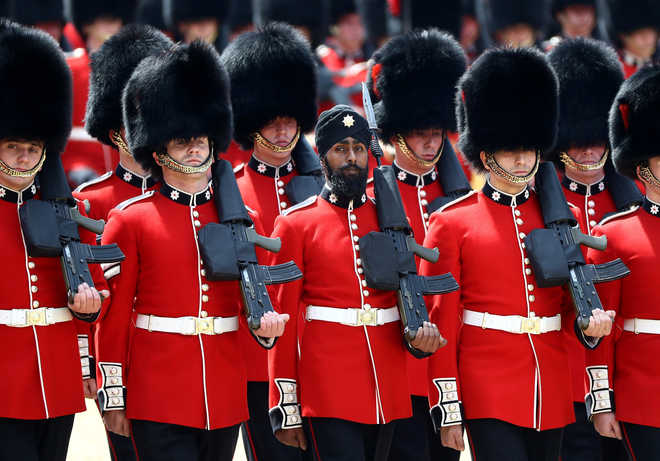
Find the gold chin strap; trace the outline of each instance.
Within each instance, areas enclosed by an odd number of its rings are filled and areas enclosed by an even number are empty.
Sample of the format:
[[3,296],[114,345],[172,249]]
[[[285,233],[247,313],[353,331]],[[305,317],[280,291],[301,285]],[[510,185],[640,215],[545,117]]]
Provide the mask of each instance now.
[[120,151],[132,157],[133,156],[130,150],[120,132],[112,130],[111,135],[111,140],[117,147]]
[[443,136],[443,142],[436,155],[431,161],[427,161],[420,158],[414,154],[407,144],[404,138],[401,134],[396,134],[396,141],[398,146],[403,154],[410,160],[415,162],[422,167],[426,168],[430,168],[434,166],[439,160],[443,152],[446,140],[446,136]]
[[653,173],[648,166],[640,166],[639,174],[640,178],[652,185],[660,189],[660,180]]
[[181,173],[186,174],[194,174],[206,172],[209,168],[213,162],[213,149],[211,149],[209,155],[205,161],[198,166],[191,166],[185,165],[175,160],[170,156],[166,153],[161,153],[157,155],[160,163],[171,170]]
[[560,152],[559,155],[560,160],[567,166],[576,170],[583,171],[588,171],[597,170],[603,168],[607,160],[609,152],[609,149],[606,149],[601,158],[597,163],[593,164],[583,164],[577,162],[565,152]]
[[46,157],[46,151],[44,148],[40,159],[36,166],[29,170],[25,171],[21,171],[11,168],[7,164],[0,160],[0,171],[5,174],[12,177],[19,177],[26,178],[34,176],[42,167],[45,161]]
[[258,144],[265,148],[277,153],[282,153],[287,152],[293,149],[298,141],[300,137],[301,133],[300,126],[298,126],[296,134],[293,139],[288,145],[283,147],[274,144],[269,141],[265,138],[258,132],[254,133],[254,141]]
[[537,151],[535,166],[529,174],[525,176],[517,176],[510,173],[503,169],[497,162],[492,153],[486,153],[486,163],[493,173],[503,178],[512,183],[517,184],[526,183],[530,181],[538,171],[539,165],[540,155]]

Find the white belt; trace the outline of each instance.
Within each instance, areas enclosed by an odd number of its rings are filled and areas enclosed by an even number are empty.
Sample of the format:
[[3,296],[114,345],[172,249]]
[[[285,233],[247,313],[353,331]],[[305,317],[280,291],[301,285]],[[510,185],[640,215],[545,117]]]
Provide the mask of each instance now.
[[350,326],[378,326],[397,321],[400,319],[399,313],[397,307],[383,308],[373,308],[368,310],[353,308],[337,308],[311,305],[307,307],[306,316],[307,321],[318,320],[343,324]]
[[34,309],[20,309],[0,310],[0,324],[12,327],[45,326],[68,321],[72,321],[73,317],[68,307],[60,307],[56,308],[44,307]]
[[136,327],[152,331],[190,335],[204,334],[209,335],[217,335],[238,330],[239,322],[237,316],[229,317],[195,317],[191,316],[183,317],[163,317],[152,315],[137,314]]
[[463,324],[479,327],[486,329],[493,329],[518,334],[523,334],[527,333],[534,334],[539,334],[561,330],[561,315],[558,314],[552,317],[537,317],[532,312],[529,317],[524,317],[515,315],[509,316],[504,316],[472,311],[464,308],[463,315]]
[[625,319],[624,322],[623,329],[626,331],[633,332],[636,334],[642,333],[649,334],[660,334],[660,320],[646,319],[632,318],[634,319]]

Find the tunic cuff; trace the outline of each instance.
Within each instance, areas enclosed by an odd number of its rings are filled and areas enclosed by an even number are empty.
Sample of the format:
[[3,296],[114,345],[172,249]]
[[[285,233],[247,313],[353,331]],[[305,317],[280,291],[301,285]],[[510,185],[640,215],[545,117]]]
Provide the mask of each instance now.
[[297,396],[297,385],[296,380],[290,379],[275,379],[274,381],[280,393],[279,401],[278,405],[269,410],[269,416],[273,433],[281,429],[289,429],[302,427],[302,418]]

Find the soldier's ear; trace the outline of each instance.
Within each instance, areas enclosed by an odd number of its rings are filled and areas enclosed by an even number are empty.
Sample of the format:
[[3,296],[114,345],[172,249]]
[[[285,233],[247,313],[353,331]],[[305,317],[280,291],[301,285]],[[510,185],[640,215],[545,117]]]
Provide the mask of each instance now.
[[480,159],[485,169],[486,170],[490,172],[491,171],[489,166],[487,165],[486,158],[487,154],[483,151],[481,151],[479,155],[480,155]]
[[163,165],[159,160],[158,156],[156,152],[153,152],[152,155],[154,159],[154,160],[157,165],[162,167]]

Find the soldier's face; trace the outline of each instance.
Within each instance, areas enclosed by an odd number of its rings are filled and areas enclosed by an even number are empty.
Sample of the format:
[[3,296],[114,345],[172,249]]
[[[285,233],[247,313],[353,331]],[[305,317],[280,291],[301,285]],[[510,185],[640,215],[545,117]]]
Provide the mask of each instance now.
[[365,29],[360,16],[356,13],[344,15],[336,26],[336,37],[345,51],[351,52],[355,52],[359,51],[363,44],[365,39]]
[[291,146],[287,150],[280,152],[274,151],[265,146],[255,142],[254,148],[258,158],[272,165],[279,165],[288,160],[295,145],[290,145],[294,139],[298,130],[298,123],[294,118],[288,117],[277,117],[263,127],[260,131],[261,136],[274,145],[281,147]]
[[417,157],[425,161],[432,161],[438,153],[438,151],[442,145],[444,136],[444,130],[440,129],[426,129],[422,130],[414,130],[406,135],[404,138],[408,146]]
[[181,164],[189,166],[198,166],[207,160],[210,152],[209,141],[207,137],[197,137],[189,139],[174,139],[168,142],[166,149],[170,157]]
[[506,28],[496,32],[496,39],[501,45],[515,47],[525,47],[534,45],[535,37],[534,30],[529,24],[518,24]]
[[[536,152],[532,150],[524,150],[506,151],[502,150],[494,153],[494,157],[498,164],[507,172],[515,176],[519,176],[521,177],[529,175],[532,171],[536,163]],[[489,167],[484,163],[487,169]]]
[[213,18],[207,18],[196,21],[184,22],[179,23],[179,31],[180,31],[185,43],[190,43],[196,39],[200,39],[208,43],[214,43],[218,36],[218,31],[219,27],[217,19]]
[[626,50],[638,57],[644,59],[649,59],[655,52],[658,40],[658,33],[656,29],[650,27],[637,30],[627,35],[621,35],[621,39]]
[[[39,162],[43,153],[44,145],[41,141],[34,141],[14,139],[2,139],[0,142],[0,160],[12,169],[20,171],[27,171],[33,169]],[[34,175],[28,178],[11,177],[0,171],[0,178],[3,184],[15,190],[23,187],[20,186],[29,184],[32,180]]]
[[573,147],[566,151],[569,156],[578,163],[583,164],[590,165],[598,163],[602,157],[605,152],[606,146],[603,144],[584,147]]
[[355,176],[359,174],[361,170],[366,168],[368,163],[368,151],[365,145],[356,139],[349,137],[333,145],[326,154],[326,158],[328,166],[331,170],[340,172],[345,176]]
[[579,37],[590,37],[596,23],[595,7],[588,5],[572,5],[557,13],[557,20],[561,25],[564,35],[570,38]]

